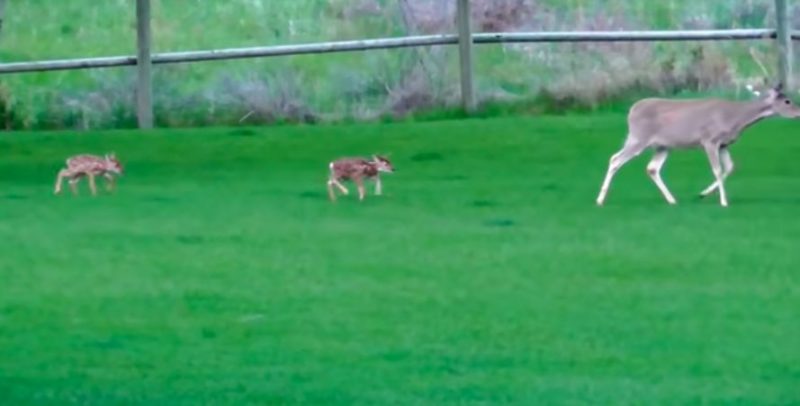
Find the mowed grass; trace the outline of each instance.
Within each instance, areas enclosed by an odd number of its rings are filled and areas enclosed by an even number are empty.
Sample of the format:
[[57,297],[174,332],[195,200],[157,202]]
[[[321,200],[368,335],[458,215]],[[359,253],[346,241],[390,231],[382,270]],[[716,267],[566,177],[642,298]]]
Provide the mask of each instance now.
[[[720,209],[717,199],[698,200],[695,195],[712,180],[704,155],[698,151],[675,152],[665,167],[665,178],[680,203],[670,208],[644,173],[644,156],[621,170],[604,209],[593,204],[610,155],[621,145],[626,127],[622,114],[382,124],[138,132],[3,134],[0,147],[0,404],[479,404],[797,404],[800,400],[800,284],[798,242],[800,231],[800,123],[770,119],[747,131],[732,152],[738,168],[727,184],[732,207]],[[326,165],[335,156],[390,152],[398,173],[384,178],[385,195],[360,203],[351,195],[332,205],[325,198]],[[72,153],[113,151],[127,164],[116,194],[91,198],[84,187],[80,197],[52,196],[53,179],[64,158]]]

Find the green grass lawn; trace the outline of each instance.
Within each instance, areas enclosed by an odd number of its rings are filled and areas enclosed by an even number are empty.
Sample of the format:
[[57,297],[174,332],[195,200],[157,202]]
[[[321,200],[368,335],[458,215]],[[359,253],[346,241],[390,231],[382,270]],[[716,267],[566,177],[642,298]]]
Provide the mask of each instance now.
[[[645,157],[621,169],[604,209],[593,204],[610,155],[622,144],[625,128],[622,114],[384,124],[137,132],[3,134],[0,141],[0,404],[496,404],[797,404],[800,400],[800,276],[798,269],[800,182],[798,123],[776,119],[757,124],[732,150],[737,169],[727,184],[732,207],[720,209],[717,199],[699,200],[695,195],[713,179],[701,152],[676,152],[667,163],[664,177],[680,204],[670,208],[644,173]],[[360,203],[351,195],[334,205],[325,200],[326,165],[334,156],[390,152],[398,171],[384,180],[385,196]],[[113,151],[127,164],[117,194],[90,198],[86,190],[78,198],[51,195],[54,177],[65,157],[73,153]]]

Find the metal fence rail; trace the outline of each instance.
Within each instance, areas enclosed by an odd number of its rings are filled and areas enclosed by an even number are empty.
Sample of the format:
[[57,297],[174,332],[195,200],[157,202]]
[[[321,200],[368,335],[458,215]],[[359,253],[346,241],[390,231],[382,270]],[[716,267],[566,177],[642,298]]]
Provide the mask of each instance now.
[[[152,64],[164,64],[296,55],[362,51],[370,50],[458,44],[458,36],[453,34],[418,36],[288,45],[160,53],[151,55]],[[617,31],[478,33],[472,35],[473,44],[572,42],[690,41],[743,40],[754,40],[775,39],[777,30],[767,29],[736,29],[732,30],[651,31]],[[0,64],[0,73],[18,73],[132,66],[137,64],[137,56],[118,56],[10,63]],[[800,31],[792,32],[792,39],[800,39]]]
[[791,40],[800,40],[800,31],[790,30],[786,0],[775,0],[778,28],[713,30],[660,31],[578,31],[556,32],[482,33],[471,33],[470,26],[469,0],[456,0],[458,5],[458,34],[429,35],[288,45],[161,53],[151,55],[149,0],[137,0],[137,39],[138,56],[118,56],[10,63],[0,64],[0,74],[87,69],[138,65],[137,95],[143,95],[138,102],[138,112],[141,128],[150,128],[152,124],[152,103],[149,96],[151,83],[150,64],[166,64],[311,54],[317,54],[428,46],[459,45],[462,99],[464,107],[468,111],[474,108],[474,97],[471,48],[475,44],[520,43],[669,41],[770,40],[777,40],[779,59],[777,65],[780,78],[787,86],[791,86],[792,68]]
[[[455,35],[433,35],[431,36],[422,36],[346,41],[292,45],[220,49],[216,50],[190,51],[153,54],[151,58],[153,64],[179,63],[265,57],[357,51],[438,45],[457,44],[457,39]],[[14,73],[97,68],[136,65],[138,59],[134,56],[116,56],[112,57],[84,58],[74,59],[0,64],[0,73]]]

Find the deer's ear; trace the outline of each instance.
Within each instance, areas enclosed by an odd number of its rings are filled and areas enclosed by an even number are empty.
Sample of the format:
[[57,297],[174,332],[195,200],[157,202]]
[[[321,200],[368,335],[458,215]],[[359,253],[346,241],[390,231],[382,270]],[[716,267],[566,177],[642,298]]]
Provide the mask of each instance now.
[[766,100],[771,103],[772,102],[773,102],[778,98],[781,93],[773,88],[769,88],[765,93],[764,101],[765,100]]

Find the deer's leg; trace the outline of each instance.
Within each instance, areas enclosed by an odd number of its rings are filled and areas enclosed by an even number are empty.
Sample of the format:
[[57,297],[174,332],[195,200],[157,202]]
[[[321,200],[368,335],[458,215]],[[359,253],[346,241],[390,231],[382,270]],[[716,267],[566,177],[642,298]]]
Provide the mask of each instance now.
[[333,184],[344,194],[347,195],[349,194],[349,190],[338,180],[334,179],[332,180]]
[[362,201],[364,200],[366,192],[365,191],[364,183],[362,178],[358,177],[353,179],[357,186],[359,196],[359,200]]
[[382,193],[382,185],[381,180],[379,176],[376,176],[375,181],[375,195],[381,195]]
[[88,176],[88,180],[91,192],[93,196],[96,196],[97,192],[96,188],[95,175],[89,172]]
[[658,149],[647,166],[647,173],[662,193],[669,204],[675,204],[676,202],[674,197],[668,189],[661,177],[660,172],[668,156],[668,149]]
[[[734,168],[734,164],[731,157],[730,152],[726,147],[720,148],[720,153],[721,163],[723,171],[723,180],[727,178],[732,172]],[[710,186],[701,192],[701,197],[705,197],[711,194],[718,188],[719,184],[716,180]]]
[[80,177],[76,177],[69,180],[69,183],[71,191],[74,196],[76,196],[79,194],[77,185],[80,180]]
[[334,188],[334,184],[335,182],[333,179],[329,179],[327,183],[327,187],[329,198],[332,202],[336,202],[336,196]]
[[724,186],[723,171],[720,159],[720,148],[716,145],[705,145],[704,148],[707,154],[712,171],[715,177],[720,196],[720,202],[721,206],[726,207],[728,206],[727,198]]
[[626,142],[625,146],[618,152],[611,157],[608,169],[599,194],[596,201],[598,205],[603,205],[608,193],[612,179],[619,169],[625,164],[633,158],[637,156],[644,150],[645,144],[631,143]]
[[67,176],[67,169],[61,169],[58,174],[57,177],[54,190],[54,194],[60,194],[62,190],[62,186],[64,178]]
[[115,186],[115,179],[113,175],[107,173],[102,176],[105,178],[106,182],[106,190],[109,192],[113,191]]

